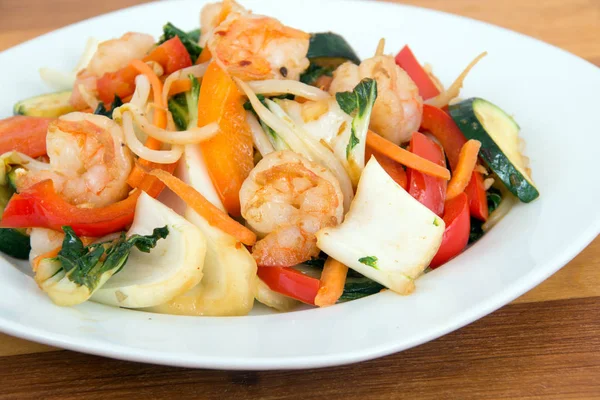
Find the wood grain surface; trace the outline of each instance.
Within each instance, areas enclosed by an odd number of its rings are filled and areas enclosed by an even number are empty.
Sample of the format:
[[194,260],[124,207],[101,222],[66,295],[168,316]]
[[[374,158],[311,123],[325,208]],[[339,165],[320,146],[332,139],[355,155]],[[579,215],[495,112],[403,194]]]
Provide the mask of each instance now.
[[[385,399],[600,399],[600,239],[597,238],[590,246],[554,276],[510,305],[458,331],[432,342],[398,354],[356,365],[318,370],[255,373],[190,370],[118,361],[55,349],[0,334],[0,399],[119,399],[123,398],[282,399],[286,398]],[[407,0],[398,2],[464,15],[521,32],[565,49],[600,66],[600,0]],[[97,2],[74,0],[0,0],[0,51],[54,29],[93,16],[144,2],[139,0],[104,0]]]

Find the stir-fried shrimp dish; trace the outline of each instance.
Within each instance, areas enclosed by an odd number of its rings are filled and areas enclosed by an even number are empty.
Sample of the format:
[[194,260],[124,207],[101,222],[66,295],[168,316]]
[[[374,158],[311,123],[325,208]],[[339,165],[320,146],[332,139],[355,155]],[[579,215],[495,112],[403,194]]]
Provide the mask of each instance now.
[[13,116],[0,120],[0,250],[12,258],[29,260],[37,286],[58,306],[75,306],[86,301],[149,312],[199,316],[235,316],[248,314],[257,302],[281,312],[303,305],[325,307],[386,291],[406,296],[418,289],[418,278],[444,265],[450,270],[460,259],[448,263],[476,242],[520,202],[528,203],[539,197],[513,114],[480,97],[465,97],[462,87],[484,62],[485,51],[467,61],[453,82],[443,82],[418,60],[408,44],[393,53],[383,37],[360,57],[342,35],[331,32],[306,32],[270,16],[259,15],[233,0],[225,0],[202,7],[198,29],[187,31],[167,22],[159,39],[146,33],[130,32],[100,42],[91,38],[79,63],[71,75],[43,67],[39,72],[46,84],[63,90],[22,100],[14,106]]

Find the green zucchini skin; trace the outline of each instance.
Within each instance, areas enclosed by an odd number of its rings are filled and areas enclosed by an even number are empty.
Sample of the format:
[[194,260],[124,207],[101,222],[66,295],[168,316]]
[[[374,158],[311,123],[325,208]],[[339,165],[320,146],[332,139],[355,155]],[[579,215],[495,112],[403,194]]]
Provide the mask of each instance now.
[[30,237],[23,232],[19,230],[11,228],[0,229],[0,251],[12,257],[19,259],[28,259],[31,248],[30,243]]
[[321,33],[315,33],[311,34],[308,53],[307,56],[310,60],[319,59],[342,59],[350,61],[356,64],[360,64],[360,59],[347,41],[341,36],[332,32],[323,32]]
[[385,287],[380,284],[365,277],[352,277],[348,276],[346,280],[343,293],[340,298],[338,302],[342,302],[354,300],[374,294],[379,293]]
[[449,111],[451,116],[467,139],[474,139],[481,142],[480,156],[511,192],[523,202],[528,203],[539,197],[539,192],[533,183],[527,179],[524,175],[512,162],[488,132],[475,113],[475,109],[480,102],[490,103],[482,99],[476,98],[471,98],[450,106]]

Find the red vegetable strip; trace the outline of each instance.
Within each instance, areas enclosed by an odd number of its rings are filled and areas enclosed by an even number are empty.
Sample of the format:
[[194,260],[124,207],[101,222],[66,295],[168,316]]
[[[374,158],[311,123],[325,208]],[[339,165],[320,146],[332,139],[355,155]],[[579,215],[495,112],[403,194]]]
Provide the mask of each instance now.
[[61,230],[62,226],[71,226],[77,235],[100,237],[107,234],[123,230],[133,221],[135,208],[140,192],[136,191],[127,198],[123,200],[105,207],[91,208],[83,208],[75,206],[65,201],[60,195],[55,192],[52,180],[46,180],[34,185],[20,193],[13,195],[6,207],[0,223],[0,227],[7,228],[23,228],[38,227]]
[[319,290],[320,282],[319,280],[303,274],[293,268],[279,267],[263,267],[259,266],[257,272],[258,277],[264,281],[268,285],[271,290],[311,305],[315,305],[315,298]]
[[49,124],[54,119],[50,118],[23,116],[16,116],[0,120],[0,155],[12,151],[17,151],[34,158],[46,154],[46,136]]
[[468,243],[470,231],[470,223],[468,201],[466,194],[462,193],[450,200],[446,201],[444,217],[443,217],[446,227],[443,236],[442,243],[438,251],[430,263],[430,268],[436,268],[462,252]]
[[410,77],[418,88],[420,96],[425,100],[438,96],[440,92],[430,77],[418,61],[411,50],[408,45],[405,45],[395,58],[396,64],[402,68]]

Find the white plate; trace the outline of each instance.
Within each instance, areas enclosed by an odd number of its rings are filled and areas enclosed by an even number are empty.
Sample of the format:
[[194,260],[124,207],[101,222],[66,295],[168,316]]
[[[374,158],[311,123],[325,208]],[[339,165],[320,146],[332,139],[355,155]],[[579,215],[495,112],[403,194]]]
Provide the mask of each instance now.
[[[517,206],[502,222],[473,247],[447,265],[418,280],[415,294],[403,297],[387,292],[333,307],[280,314],[259,311],[248,317],[209,318],[168,316],[119,309],[91,303],[72,308],[55,307],[24,272],[29,268],[0,260],[0,329],[8,334],[69,349],[117,358],[178,366],[229,369],[273,369],[320,367],[356,362],[400,351],[433,339],[461,327],[497,309],[543,281],[580,252],[600,232],[600,216],[597,205],[600,192],[596,170],[600,141],[597,129],[600,124],[599,101],[600,71],[594,66],[563,51],[519,34],[464,18],[422,9],[375,2],[248,0],[243,5],[310,32],[332,30],[345,36],[364,58],[373,53],[380,36],[387,39],[387,52],[396,52],[407,42],[420,59],[434,64],[436,74],[448,85],[472,58],[485,49],[490,53],[469,75],[462,96],[480,96],[493,102],[515,115],[522,128],[541,198],[533,204]],[[88,36],[107,39],[131,30],[160,35],[161,26],[168,21],[184,28],[196,28],[202,0],[150,3],[71,25],[1,53],[0,115],[8,116],[16,100],[47,91],[36,74],[41,65],[67,69],[74,65]]]

